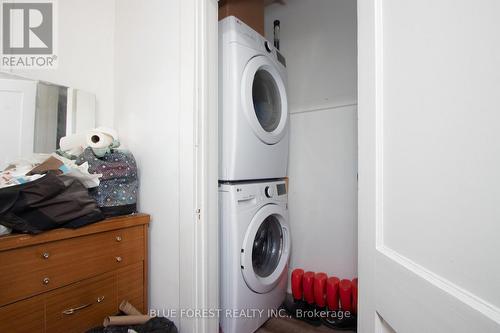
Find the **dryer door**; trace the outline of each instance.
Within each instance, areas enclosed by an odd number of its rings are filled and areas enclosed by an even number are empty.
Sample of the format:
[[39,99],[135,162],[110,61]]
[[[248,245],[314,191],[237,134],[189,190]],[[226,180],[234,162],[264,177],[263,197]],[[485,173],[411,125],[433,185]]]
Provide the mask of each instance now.
[[249,61],[243,73],[241,89],[242,89],[242,101],[244,112],[254,132],[260,140],[267,144],[277,144],[285,134],[287,129],[288,115],[287,95],[284,82],[275,65],[270,59],[264,56],[256,56]]
[[241,250],[241,268],[245,281],[249,288],[258,293],[266,293],[273,289],[278,283],[283,272],[287,266],[290,250],[290,239],[289,228],[287,220],[287,213],[284,208],[275,204],[270,204],[261,208],[256,214],[252,220],[247,230]]

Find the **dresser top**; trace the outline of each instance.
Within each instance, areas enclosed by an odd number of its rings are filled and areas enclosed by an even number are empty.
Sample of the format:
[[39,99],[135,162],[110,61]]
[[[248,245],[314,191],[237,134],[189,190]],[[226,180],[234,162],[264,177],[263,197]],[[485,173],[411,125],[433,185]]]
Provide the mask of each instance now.
[[106,219],[102,221],[91,224],[87,226],[75,229],[58,228],[35,235],[25,234],[13,234],[4,236],[0,236],[0,251],[3,251],[28,246],[77,237],[114,230],[140,225],[148,224],[150,220],[150,215],[139,213],[135,214]]

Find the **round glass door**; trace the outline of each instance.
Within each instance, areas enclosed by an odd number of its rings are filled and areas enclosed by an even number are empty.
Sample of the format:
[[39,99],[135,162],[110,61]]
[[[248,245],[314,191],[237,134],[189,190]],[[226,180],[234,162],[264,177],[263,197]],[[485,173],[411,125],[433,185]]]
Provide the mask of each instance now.
[[280,141],[286,132],[288,117],[286,89],[282,78],[275,66],[266,56],[258,56],[251,59],[247,65],[243,74],[242,89],[242,96],[243,108],[247,118],[254,132],[260,140],[267,144],[275,144]]
[[279,263],[279,260],[281,256],[283,247],[283,235],[281,226],[276,216],[271,215],[264,220],[257,231],[254,240],[252,252],[252,264],[254,272],[260,277],[267,277],[275,271]]
[[259,210],[252,220],[247,230],[241,252],[241,267],[243,276],[249,288],[258,293],[265,293],[271,290],[280,280],[280,278],[285,271],[288,263],[290,245],[288,224],[286,219],[287,213],[283,207],[275,204],[269,204]]
[[273,132],[278,126],[280,124],[282,111],[281,100],[278,87],[274,79],[270,73],[263,69],[259,69],[255,74],[252,89],[253,103],[256,116],[263,129],[267,132]]

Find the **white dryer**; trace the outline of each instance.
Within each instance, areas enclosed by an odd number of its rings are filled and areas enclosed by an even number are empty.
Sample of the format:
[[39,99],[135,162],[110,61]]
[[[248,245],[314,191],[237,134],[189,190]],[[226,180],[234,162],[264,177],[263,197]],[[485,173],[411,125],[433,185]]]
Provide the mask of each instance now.
[[260,183],[222,184],[219,187],[221,227],[220,240],[220,301],[221,305],[220,324],[223,333],[249,333],[253,332],[262,325],[284,300],[286,291],[288,264],[290,252],[290,232],[288,220],[287,192],[284,180]]
[[233,15],[219,21],[219,134],[220,145],[219,160],[219,179],[225,181],[234,181],[264,179],[274,179],[286,177],[287,171],[289,137],[288,132],[289,122],[286,86],[286,65],[284,57],[264,38]]

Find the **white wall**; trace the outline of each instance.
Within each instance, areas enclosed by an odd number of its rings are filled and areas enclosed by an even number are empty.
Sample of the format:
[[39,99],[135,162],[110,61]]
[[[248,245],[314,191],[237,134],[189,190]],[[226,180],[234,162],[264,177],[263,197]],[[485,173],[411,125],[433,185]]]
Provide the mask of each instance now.
[[115,127],[118,131],[123,146],[131,150],[138,161],[140,183],[139,211],[151,214],[149,284],[150,308],[164,310],[177,309],[179,305],[179,122],[180,56],[178,48],[181,36],[179,15],[182,2],[177,0],[151,0],[146,2],[139,0],[58,0],[59,16],[59,64],[56,70],[35,70],[15,71],[15,73],[30,78],[48,81],[81,89],[96,94],[98,115],[97,124]]
[[290,183],[289,203],[292,244],[291,269],[299,267],[317,272],[321,271],[344,278],[351,278],[357,274],[357,155],[356,66],[357,62],[356,39],[356,0],[287,0],[285,6],[275,4],[266,8],[266,26],[267,38],[272,41],[272,26],[275,19],[281,20],[281,50],[287,60],[289,97],[291,118],[289,171]]
[[273,41],[273,21],[278,18],[281,22],[281,50],[286,58],[288,71],[289,105],[290,112],[294,112],[357,103],[357,75],[356,68],[357,64],[356,45],[356,0],[285,0],[286,5],[274,4],[266,8],[266,38]]
[[57,2],[58,14],[58,68],[51,70],[14,70],[12,73],[35,79],[47,81],[84,90],[96,95],[96,109],[97,113],[96,120],[97,125],[112,126],[114,119],[113,115],[114,107],[113,69],[114,53],[114,32],[115,0],[63,0]]
[[357,247],[357,123],[356,106],[339,109],[295,114],[291,117],[291,128],[289,174],[290,180],[289,207],[292,238],[292,247],[291,268],[299,267],[318,272],[322,271],[329,274],[347,278],[351,278],[357,274]]
[[179,305],[179,116],[180,58],[178,48],[180,41],[179,0],[151,0],[146,3],[141,0],[121,0],[116,2],[115,51],[115,125],[123,142],[135,155],[140,172],[140,187],[139,210],[151,214],[152,220],[150,227],[150,309],[177,309]]

